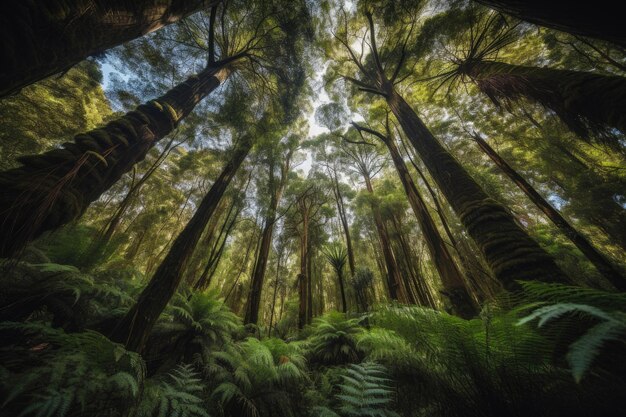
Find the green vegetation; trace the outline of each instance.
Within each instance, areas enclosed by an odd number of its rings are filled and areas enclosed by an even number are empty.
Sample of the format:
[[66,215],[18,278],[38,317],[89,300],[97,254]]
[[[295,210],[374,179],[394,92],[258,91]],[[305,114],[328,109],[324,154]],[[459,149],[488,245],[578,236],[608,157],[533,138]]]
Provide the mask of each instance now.
[[484,417],[623,416],[626,402],[626,52],[618,14],[602,2],[583,10],[573,4],[503,1],[371,0],[51,1],[47,3],[10,1],[1,16],[3,70],[0,80],[0,416],[35,417]]

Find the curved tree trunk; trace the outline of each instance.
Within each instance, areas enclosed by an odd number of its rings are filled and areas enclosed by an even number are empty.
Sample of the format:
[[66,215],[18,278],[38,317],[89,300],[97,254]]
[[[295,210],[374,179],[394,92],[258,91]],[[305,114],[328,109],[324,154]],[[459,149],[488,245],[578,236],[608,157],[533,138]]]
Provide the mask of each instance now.
[[451,154],[436,139],[409,105],[392,87],[388,86],[386,93],[387,102],[403,129],[406,135],[422,159],[434,179],[470,235],[475,241],[498,280],[509,290],[518,289],[517,280],[537,280],[547,282],[568,282],[567,278],[547,253],[519,226],[513,217],[502,205],[490,198]]
[[2,3],[3,12],[0,18],[0,26],[3,40],[0,46],[0,60],[3,64],[0,70],[0,97],[17,92],[23,87],[49,76],[66,70],[86,58],[150,33],[202,9],[218,4],[219,0],[54,0],[39,1],[8,0]]
[[73,142],[67,143],[61,148],[38,155],[20,158],[23,166],[0,173],[0,187],[4,190],[0,195],[0,257],[11,256],[20,250],[31,240],[48,230],[53,230],[79,217],[93,201],[97,199],[137,163],[143,159],[154,144],[171,132],[181,120],[188,115],[201,100],[214,90],[226,79],[230,72],[227,66],[220,65],[208,68],[175,87],[163,96],[140,106],[135,110],[101,128],[76,136]]
[[616,129],[626,134],[626,78],[623,77],[578,71],[514,65],[493,61],[468,62],[461,66],[462,73],[470,77],[481,91],[485,94],[498,106],[503,102],[506,106],[516,100],[524,98],[537,103],[553,111],[572,131],[585,140],[590,140],[593,136],[607,145],[619,150],[624,148],[611,130]]
[[196,212],[179,235],[147,286],[140,294],[137,302],[117,325],[112,334],[111,339],[124,344],[130,350],[141,352],[148,337],[155,323],[178,288],[182,278],[182,274],[207,224],[210,220],[226,189],[253,145],[252,137],[243,136],[233,155],[200,204]]
[[559,228],[564,235],[568,237],[606,279],[614,286],[621,291],[626,291],[626,280],[616,267],[607,259],[589,242],[585,236],[580,233],[551,205],[518,173],[479,135],[475,134],[473,138],[482,150],[502,171],[507,176],[512,180],[541,211]]
[[484,5],[528,22],[577,35],[587,36],[612,42],[626,47],[626,29],[623,23],[623,4],[613,0],[602,0],[593,3],[564,0],[475,0]]

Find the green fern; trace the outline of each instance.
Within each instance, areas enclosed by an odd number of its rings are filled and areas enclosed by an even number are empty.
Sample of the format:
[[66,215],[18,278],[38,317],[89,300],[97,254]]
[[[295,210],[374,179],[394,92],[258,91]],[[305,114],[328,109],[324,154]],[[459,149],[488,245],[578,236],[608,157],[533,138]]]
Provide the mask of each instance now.
[[277,339],[269,339],[262,342],[252,337],[237,345],[228,345],[225,350],[211,353],[211,360],[205,369],[210,380],[216,382],[211,396],[220,404],[226,414],[230,416],[251,415],[268,415],[289,417],[293,415],[294,396],[298,391],[298,387],[307,380],[304,356],[299,353],[300,347],[296,344],[289,344]]
[[608,313],[596,307],[583,304],[565,303],[560,303],[539,308],[527,316],[519,320],[518,326],[537,319],[540,327],[571,314],[577,314],[591,316],[600,322],[592,326],[583,335],[570,345],[566,357],[575,380],[579,383],[591,366],[605,344],[610,341],[626,342],[626,314],[622,312]]
[[319,417],[334,417],[338,416],[353,417],[369,416],[394,417],[400,415],[391,409],[395,402],[395,393],[385,367],[373,362],[367,362],[360,364],[350,364],[342,375],[343,383],[338,385],[339,392],[335,397],[337,405],[334,411],[327,407],[314,407],[313,412]]
[[207,388],[190,365],[179,365],[168,374],[164,380],[158,381],[147,380],[142,400],[131,415],[137,417],[209,417],[202,395]]
[[62,417],[77,414],[92,415],[121,412],[134,403],[138,396],[145,372],[143,361],[137,354],[126,351],[123,346],[113,343],[99,333],[89,331],[81,333],[67,334],[59,329],[54,329],[40,323],[17,323],[5,322],[0,324],[0,339],[11,342],[0,350],[0,358],[3,370],[1,407],[5,415]]
[[336,312],[330,312],[321,317],[314,320],[312,333],[308,341],[308,349],[311,362],[320,365],[334,365],[358,362],[362,358],[362,353],[357,346],[357,338],[363,331],[358,319],[347,319],[342,313]]

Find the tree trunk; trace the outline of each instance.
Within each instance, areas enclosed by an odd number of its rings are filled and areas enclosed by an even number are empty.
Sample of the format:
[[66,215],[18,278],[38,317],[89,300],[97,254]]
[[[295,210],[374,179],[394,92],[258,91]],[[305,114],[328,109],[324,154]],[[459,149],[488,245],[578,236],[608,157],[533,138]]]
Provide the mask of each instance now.
[[0,74],[0,97],[17,92],[23,87],[49,76],[66,70],[90,56],[99,54],[109,49],[150,33],[202,9],[217,4],[219,0],[106,0],[50,0],[43,2],[33,2],[18,0],[9,0],[3,3],[3,12],[0,18],[0,25],[3,29],[3,40],[0,50],[0,60],[3,64]]
[[250,323],[257,324],[264,279],[267,266],[268,258],[271,246],[274,227],[276,220],[276,212],[280,203],[288,172],[290,163],[289,162],[290,156],[288,156],[281,169],[281,177],[277,185],[275,184],[274,171],[274,162],[270,163],[269,178],[269,188],[272,193],[268,213],[266,217],[260,246],[251,280],[251,285],[246,306],[246,311],[244,319],[244,323]]
[[464,318],[470,318],[476,315],[477,311],[467,290],[464,279],[456,265],[431,216],[426,205],[419,192],[397,148],[393,137],[387,136],[385,142],[404,188],[425,240],[432,260],[441,278],[443,289],[442,293],[447,297],[455,314]]
[[475,0],[483,5],[532,23],[573,34],[605,40],[626,47],[626,30],[623,24],[623,16],[621,3],[613,0],[602,0],[598,3],[576,2],[565,0],[552,0],[548,2],[541,0]]
[[409,105],[390,85],[386,94],[387,102],[400,124],[441,190],[469,233],[475,241],[498,280],[509,290],[519,289],[518,280],[536,280],[548,282],[568,282],[566,277],[553,260],[517,223],[512,216],[502,205],[490,198],[457,161],[438,141],[427,128]]
[[[406,301],[402,291],[401,280],[395,257],[393,253],[390,240],[379,209],[376,205],[372,204],[372,210],[376,228],[380,241],[386,268],[386,273],[389,295],[392,300]],[[366,187],[370,194],[374,193],[370,178],[368,176],[364,176]]]
[[611,130],[617,129],[626,134],[626,78],[617,76],[569,70],[513,65],[492,61],[479,61],[465,63],[461,69],[462,73],[470,77],[481,91],[485,94],[498,106],[503,102],[507,105],[512,101],[524,98],[537,103],[553,111],[574,133],[587,140],[596,135],[601,142],[616,149],[624,149]]
[[63,148],[53,150],[39,155],[20,158],[23,166],[0,173],[0,186],[3,190],[0,196],[0,257],[10,256],[18,252],[31,240],[45,231],[55,229],[79,217],[93,201],[97,199],[137,163],[145,158],[148,151],[160,140],[172,131],[180,121],[192,111],[198,102],[218,87],[230,73],[227,66],[221,65],[206,69],[171,90],[160,98],[141,105],[135,110],[101,128],[77,135],[72,143],[66,143]]
[[355,260],[349,228],[344,204],[343,199],[339,186],[339,182],[337,177],[336,172],[333,173],[334,189],[334,194],[336,199],[336,203],[338,210],[338,212],[346,240],[346,246],[347,250],[348,260],[350,271],[353,277],[355,273]]
[[252,137],[244,136],[234,151],[233,155],[200,204],[196,212],[176,239],[167,255],[160,265],[149,283],[139,296],[138,300],[116,327],[111,338],[126,345],[127,349],[134,351],[141,352],[154,324],[178,288],[185,267],[207,224],[210,220],[226,189],[253,145]]
[[555,209],[516,171],[478,134],[474,134],[473,138],[482,150],[526,195],[576,246],[608,281],[614,286],[621,291],[626,291],[626,280],[615,266],[607,259],[580,233]]
[[307,322],[307,304],[308,299],[307,270],[308,246],[308,220],[305,213],[302,225],[303,229],[300,242],[300,272],[298,276],[299,300],[298,323],[298,328],[302,329]]

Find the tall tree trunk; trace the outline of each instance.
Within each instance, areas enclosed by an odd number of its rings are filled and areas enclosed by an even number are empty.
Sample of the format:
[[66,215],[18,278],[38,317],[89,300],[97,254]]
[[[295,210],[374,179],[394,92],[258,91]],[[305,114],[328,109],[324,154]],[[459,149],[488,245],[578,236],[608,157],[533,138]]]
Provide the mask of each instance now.
[[475,241],[498,280],[509,290],[518,289],[517,280],[538,280],[548,282],[568,282],[567,278],[547,253],[519,226],[513,217],[502,205],[490,198],[451,154],[436,139],[413,110],[390,84],[386,84],[386,98],[389,106],[434,179],[470,235]]
[[[401,279],[396,260],[392,250],[391,243],[387,230],[383,222],[379,208],[374,204],[372,204],[372,210],[375,224],[382,250],[385,263],[387,280],[389,295],[392,300],[406,301],[406,297],[402,293]],[[364,176],[367,191],[372,195],[374,192],[369,176]]]
[[589,242],[585,236],[580,233],[555,209],[515,170],[478,134],[474,134],[473,138],[482,150],[526,195],[576,246],[609,282],[621,291],[626,291],[626,280],[617,268],[607,259]]
[[626,30],[623,24],[623,9],[620,7],[621,3],[611,0],[602,0],[598,3],[574,2],[567,0],[552,0],[548,2],[541,0],[475,0],[486,6],[528,22],[577,35],[586,36],[612,42],[622,46],[626,47]]
[[272,303],[270,312],[270,316],[268,328],[268,337],[271,337],[272,333],[272,328],[274,324],[273,320],[274,320],[276,304],[279,284],[279,280],[281,268],[282,253],[278,253],[277,260],[275,281],[274,282],[274,290],[272,299]]
[[113,331],[112,339],[126,345],[127,349],[141,352],[154,324],[178,288],[182,278],[182,273],[198,242],[207,224],[210,220],[226,189],[253,145],[253,139],[249,136],[244,136],[236,147],[232,156],[200,204],[196,212],[176,239],[167,255],[160,265],[149,283],[139,296],[137,303],[133,306]]
[[355,125],[359,129],[367,131],[375,135],[384,142],[388,149],[410,204],[417,219],[428,248],[430,256],[440,276],[443,286],[443,293],[448,299],[455,314],[465,318],[469,318],[477,314],[477,310],[466,287],[465,281],[438,230],[421,195],[418,190],[398,149],[389,129],[386,136],[372,130]]
[[69,1],[59,0],[48,0],[44,2],[33,2],[18,0],[9,0],[3,3],[3,12],[0,18],[0,25],[3,29],[3,41],[0,48],[0,60],[3,64],[0,74],[0,97],[17,92],[23,87],[59,72],[65,71],[86,58],[150,33],[202,9],[218,4],[219,0],[76,0]]
[[45,231],[55,229],[79,217],[93,201],[97,199],[137,163],[145,158],[148,151],[160,140],[172,131],[180,121],[192,111],[197,103],[218,87],[230,73],[228,66],[222,64],[207,69],[177,86],[160,98],[141,105],[135,110],[101,128],[77,135],[72,143],[66,143],[63,148],[54,150],[38,155],[20,158],[23,166],[0,173],[0,188],[4,189],[0,196],[0,257],[11,256],[20,250],[31,240]]
[[107,245],[110,241],[118,226],[134,198],[141,188],[164,161],[171,150],[175,137],[172,137],[171,139],[163,149],[154,162],[136,183],[132,184],[124,198],[105,227],[105,229],[101,236],[99,244],[102,245]]
[[246,311],[244,319],[244,323],[250,323],[257,324],[264,279],[270,250],[272,241],[273,232],[276,220],[276,214],[287,178],[290,164],[290,158],[291,154],[289,154],[281,167],[281,177],[276,185],[274,170],[274,163],[270,162],[269,179],[269,186],[271,194],[269,209],[266,217],[259,250],[256,260],[254,270],[251,279],[251,285],[246,306]]
[[333,189],[339,216],[345,236],[349,267],[352,277],[355,273],[355,260],[351,237],[344,204],[343,197],[342,192],[341,194],[338,178],[336,172],[333,172],[332,176],[333,176],[334,187]]
[[578,71],[514,65],[493,61],[470,61],[460,66],[461,73],[470,77],[481,91],[489,97],[496,105],[505,104],[524,98],[540,104],[553,111],[571,130],[584,139],[589,139],[594,134],[604,143],[614,148],[623,150],[623,146],[612,132],[615,128],[626,134],[626,78],[623,77]]
[[302,329],[307,322],[308,287],[307,272],[308,246],[308,219],[305,211],[302,226],[302,233],[300,241],[300,271],[298,275],[298,291],[299,299],[298,322],[298,328]]
[[313,287],[312,282],[313,278],[311,248],[311,240],[309,237],[308,242],[306,268],[307,294],[307,319],[306,323],[311,325],[313,314]]

